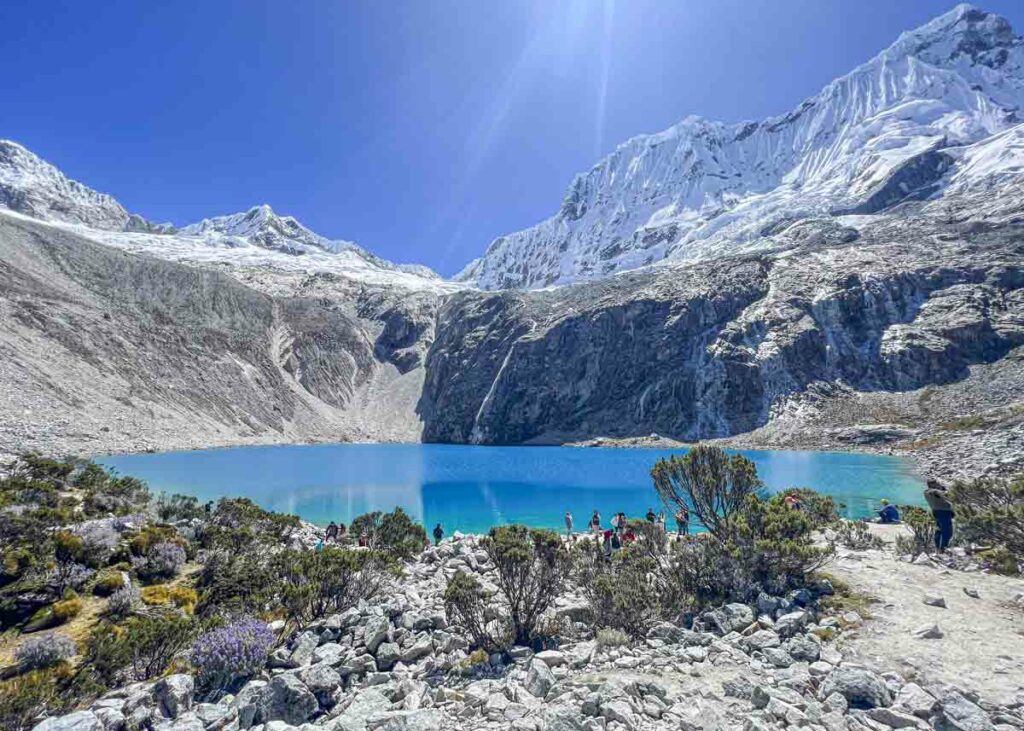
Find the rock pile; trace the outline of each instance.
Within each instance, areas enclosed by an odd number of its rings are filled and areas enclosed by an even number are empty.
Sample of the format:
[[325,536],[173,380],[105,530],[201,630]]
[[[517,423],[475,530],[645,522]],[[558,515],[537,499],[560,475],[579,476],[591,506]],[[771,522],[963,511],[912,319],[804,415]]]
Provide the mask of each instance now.
[[442,605],[446,580],[458,570],[474,572],[488,590],[496,593],[494,570],[475,536],[455,536],[406,566],[405,578],[381,600],[309,623],[272,654],[263,673],[218,702],[200,702],[191,676],[184,673],[122,688],[101,698],[90,709],[40,723],[36,731],[119,731],[141,727],[161,731],[290,731],[424,731],[442,729],[541,731],[638,731],[742,728],[755,731],[793,726],[815,731],[879,731],[934,728],[943,731],[1007,731],[1024,728],[1024,694],[1008,705],[994,705],[961,688],[906,679],[894,672],[879,673],[832,640],[856,629],[863,621],[857,613],[825,614],[815,610],[810,592],[795,592],[782,598],[761,594],[752,605],[730,604],[700,614],[689,629],[665,622],[652,628],[644,641],[630,645],[594,638],[586,619],[587,607],[580,596],[565,597],[554,610],[572,638],[558,647],[537,652],[518,646],[503,657],[471,653],[467,638],[449,626]]

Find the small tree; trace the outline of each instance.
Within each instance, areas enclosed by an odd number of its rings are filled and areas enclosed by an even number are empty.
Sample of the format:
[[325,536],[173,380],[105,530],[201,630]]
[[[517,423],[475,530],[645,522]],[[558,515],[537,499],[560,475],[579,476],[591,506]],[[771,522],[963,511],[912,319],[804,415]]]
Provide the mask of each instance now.
[[272,573],[280,577],[279,601],[291,618],[301,624],[315,617],[342,612],[357,605],[360,599],[371,599],[383,590],[386,580],[385,563],[377,553],[333,548],[326,548],[322,551],[284,550],[274,557]]
[[562,545],[559,535],[551,530],[530,529],[522,525],[512,525],[492,528],[481,544],[497,571],[497,583],[508,610],[512,642],[527,646],[534,640],[540,617],[554,602],[562,592],[572,564],[571,557]]
[[351,523],[350,534],[357,537],[366,531],[369,541],[369,547],[386,553],[400,559],[407,559],[421,552],[427,540],[426,531],[422,526],[414,522],[401,507],[397,507],[391,513],[376,511],[358,516]]
[[969,482],[957,482],[951,489],[950,498],[955,507],[958,531],[969,541],[1005,547],[1018,561],[1024,560],[1024,477],[1013,480],[1003,480],[988,478],[980,478]]
[[742,510],[748,496],[757,495],[763,487],[753,463],[741,455],[729,455],[717,446],[697,445],[681,457],[674,456],[658,461],[650,473],[661,500],[675,513],[684,506],[690,506],[698,519],[717,539],[726,540],[733,535],[736,514]]
[[448,583],[444,596],[446,615],[452,625],[460,628],[470,636],[473,646],[484,650],[489,653],[504,650],[509,644],[507,621],[488,619],[489,602],[478,579],[474,576],[459,570]]

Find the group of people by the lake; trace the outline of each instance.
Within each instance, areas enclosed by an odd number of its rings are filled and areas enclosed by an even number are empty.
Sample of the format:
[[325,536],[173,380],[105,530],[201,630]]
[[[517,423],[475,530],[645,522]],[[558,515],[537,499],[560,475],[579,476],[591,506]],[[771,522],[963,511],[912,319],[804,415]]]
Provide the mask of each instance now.
[[[606,556],[610,557],[614,552],[637,540],[638,522],[629,520],[625,512],[617,512],[612,515],[607,528],[603,527],[600,511],[594,509],[587,525],[587,532],[601,539]],[[675,513],[676,532],[677,538],[689,534],[689,509],[684,506]],[[645,516],[646,522],[653,525],[663,534],[667,534],[666,515],[664,511],[656,514],[650,507]],[[570,543],[575,540],[574,519],[571,511],[566,511],[564,518],[567,539]]]
[[[929,479],[924,490],[924,497],[931,510],[936,526],[934,539],[936,548],[939,552],[945,551],[952,539],[953,531],[954,508],[949,498],[947,487],[934,479]],[[587,527],[589,532],[601,539],[606,556],[610,557],[617,550],[636,541],[638,525],[628,519],[625,512],[617,512],[610,518],[610,528],[603,528],[600,512],[594,509]],[[350,544],[349,532],[344,523],[336,523],[332,520],[326,529],[325,538],[316,545],[319,551],[328,543]],[[883,497],[874,522],[882,524],[899,524],[901,520],[899,508]],[[684,504],[675,514],[676,536],[681,537],[689,534],[689,509]],[[650,507],[645,516],[646,522],[655,526],[663,535],[667,535],[666,515],[664,511],[657,513]],[[574,520],[571,511],[566,511],[564,518],[567,541],[575,541]],[[784,498],[785,505],[796,510],[802,510],[804,506],[798,495],[790,494]],[[444,538],[444,527],[439,521],[431,532],[437,546]],[[369,535],[364,528],[356,540],[357,546],[369,547]]]

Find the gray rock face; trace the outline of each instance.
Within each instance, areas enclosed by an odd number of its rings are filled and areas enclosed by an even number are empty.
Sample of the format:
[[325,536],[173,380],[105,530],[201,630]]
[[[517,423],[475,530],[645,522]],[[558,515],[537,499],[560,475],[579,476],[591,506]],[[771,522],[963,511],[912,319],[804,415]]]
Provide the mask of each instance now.
[[294,674],[281,674],[269,682],[266,692],[267,720],[281,720],[292,725],[299,725],[316,713],[319,707],[316,697]]
[[59,717],[49,718],[36,725],[32,731],[104,731],[103,725],[94,713],[87,711],[82,711]]
[[191,709],[193,704],[194,682],[191,675],[183,674],[175,674],[162,679],[154,686],[154,697],[162,712],[169,718],[176,718],[181,714]]
[[541,660],[533,659],[530,664],[529,669],[524,684],[524,688],[532,695],[539,698],[544,698],[555,682],[555,678],[552,672],[546,663]]
[[864,668],[850,667],[843,666],[835,669],[824,681],[819,690],[819,698],[826,698],[833,693],[837,693],[844,697],[851,707],[859,708],[888,707],[892,702],[892,696],[884,680],[876,674]]

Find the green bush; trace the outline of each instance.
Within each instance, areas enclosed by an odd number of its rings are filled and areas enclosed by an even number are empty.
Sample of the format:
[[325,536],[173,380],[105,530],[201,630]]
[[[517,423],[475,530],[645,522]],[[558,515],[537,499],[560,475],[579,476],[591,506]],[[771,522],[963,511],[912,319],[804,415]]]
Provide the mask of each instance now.
[[681,457],[674,456],[657,461],[651,473],[655,488],[663,502],[674,514],[687,505],[702,525],[719,540],[727,540],[732,537],[737,514],[743,509],[749,496],[757,495],[764,489],[753,463],[741,455],[729,456],[722,448],[698,444]]
[[447,619],[452,626],[457,627],[470,636],[472,645],[485,653],[497,652],[511,646],[510,630],[506,618],[488,619],[489,598],[484,594],[480,583],[476,577],[460,570],[448,582],[444,596],[444,601]]
[[200,597],[196,612],[204,617],[220,615],[262,614],[269,610],[279,581],[271,569],[268,556],[255,551],[237,552],[216,549],[208,555],[197,580],[197,587]]
[[201,536],[201,543],[204,548],[220,549],[237,552],[258,550],[261,546],[275,548],[287,544],[289,538],[300,525],[299,517],[264,510],[247,498],[222,498],[215,506]]
[[857,550],[880,549],[884,548],[884,541],[878,536],[872,533],[866,523],[862,521],[839,520],[833,526],[836,542],[844,547]]
[[958,533],[969,542],[987,544],[993,547],[1002,547],[1019,562],[1024,562],[1024,477],[1013,480],[983,478],[954,484],[950,492],[950,498],[955,508]]
[[900,512],[902,523],[910,529],[910,535],[898,535],[895,541],[896,552],[901,555],[910,555],[915,557],[923,553],[931,553],[934,549],[934,545],[936,525],[930,512],[918,506],[900,506]]
[[70,710],[70,701],[66,693],[66,688],[72,672],[66,662],[51,668],[36,670],[16,676],[0,683],[0,727],[6,731],[29,731],[37,724],[38,718],[42,713],[57,714]]
[[582,588],[590,606],[593,621],[597,627],[619,630],[634,638],[643,638],[649,629],[673,609],[664,605],[664,601],[673,599],[664,584],[664,573],[656,554],[664,549],[656,545],[654,553],[644,544],[648,541],[660,541],[658,536],[652,535],[615,553],[610,561],[606,560],[599,543],[588,541],[577,555],[577,584]]
[[163,673],[170,665],[174,657],[189,647],[198,629],[198,625],[192,618],[170,611],[133,617],[120,625],[105,623],[98,625],[88,641],[84,655],[84,662],[104,685],[112,687],[124,681],[139,681],[151,679]]
[[564,549],[559,534],[550,530],[531,529],[521,525],[512,525],[492,528],[482,542],[482,546],[496,570],[496,581],[510,625],[512,643],[532,646],[540,617],[563,592],[572,566],[571,555]]
[[274,556],[271,573],[277,578],[278,594],[277,599],[289,617],[301,624],[313,618],[341,612],[357,605],[360,600],[370,599],[379,594],[385,586],[387,575],[383,558],[373,551],[359,551],[330,547],[319,551],[299,550],[284,550]]
[[209,511],[209,506],[201,505],[195,497],[177,494],[160,493],[155,500],[155,509],[158,516],[162,521],[167,522],[177,520],[188,520],[208,517]]
[[355,517],[350,527],[350,535],[357,538],[365,531],[368,537],[370,549],[378,550],[400,559],[408,559],[422,552],[427,540],[426,531],[422,526],[412,521],[402,508],[398,507],[390,513],[373,512]]
[[92,591],[93,595],[104,597],[109,596],[119,589],[124,585],[124,578],[121,571],[112,569],[107,569],[98,574],[93,584]]
[[[834,502],[807,489],[793,489],[766,499],[753,463],[739,455],[729,456],[721,448],[697,445],[682,457],[659,460],[652,471],[653,483],[664,503],[675,510],[688,504],[709,533],[675,542],[667,555],[655,552],[663,616],[667,613],[690,612],[721,601],[744,600],[762,588],[772,593],[806,585],[809,575],[831,559],[832,549],[814,544],[813,533],[836,518]],[[790,493],[799,496],[802,508],[789,507],[784,498]]]

